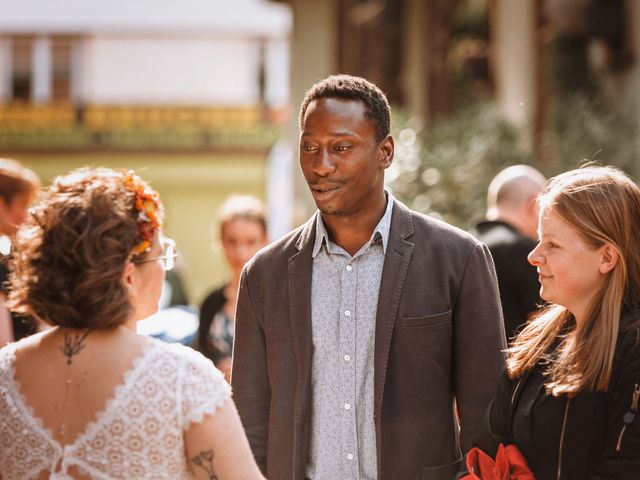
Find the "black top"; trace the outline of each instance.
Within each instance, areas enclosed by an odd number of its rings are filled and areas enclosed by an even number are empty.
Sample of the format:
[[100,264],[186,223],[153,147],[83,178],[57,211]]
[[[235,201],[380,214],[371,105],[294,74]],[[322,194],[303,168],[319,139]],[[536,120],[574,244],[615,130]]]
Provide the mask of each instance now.
[[[217,314],[221,313],[226,302],[225,290],[228,284],[225,284],[214,290],[207,296],[200,307],[198,332],[196,341],[197,343],[192,346],[202,353],[210,359],[216,364],[220,361],[231,356],[231,351],[233,338],[228,339],[224,338],[214,339],[211,335],[211,327]],[[215,340],[220,340],[224,345],[220,345]]]
[[560,480],[575,479],[640,479],[640,412],[626,427],[623,418],[631,408],[634,388],[640,388],[640,313],[626,318],[623,323],[628,326],[621,331],[616,349],[613,373],[608,391],[603,393],[582,392],[570,399],[565,396],[555,397],[547,394],[544,385],[546,378],[541,365],[519,379],[511,380],[504,373],[487,419],[487,429],[476,444],[494,456],[498,443],[515,444],[522,451],[536,479],[555,479],[560,465]]
[[[14,339],[15,341],[19,340],[36,332],[35,323],[31,317],[19,315],[11,312]],[[8,294],[10,286],[8,281],[9,271],[8,265],[9,257],[0,255],[0,291],[6,295]]]
[[541,302],[539,295],[540,286],[536,269],[527,261],[527,256],[536,247],[536,241],[518,232],[515,228],[508,224],[500,221],[485,221],[478,224],[474,233],[479,240],[486,244],[490,251],[494,261],[499,288],[504,319],[506,339],[513,338],[519,329],[527,320],[529,315],[537,309],[537,305]]

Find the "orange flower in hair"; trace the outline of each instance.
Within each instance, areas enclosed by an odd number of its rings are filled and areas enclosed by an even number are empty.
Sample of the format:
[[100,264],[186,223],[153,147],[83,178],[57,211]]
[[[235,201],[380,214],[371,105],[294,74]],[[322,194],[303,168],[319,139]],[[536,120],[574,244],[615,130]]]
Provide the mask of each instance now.
[[125,179],[124,181],[126,188],[135,194],[135,207],[138,213],[137,218],[139,233],[139,242],[132,251],[132,255],[137,255],[145,252],[149,250],[151,246],[151,242],[156,231],[162,227],[162,208],[158,193],[150,187],[138,176],[130,170],[125,173]]

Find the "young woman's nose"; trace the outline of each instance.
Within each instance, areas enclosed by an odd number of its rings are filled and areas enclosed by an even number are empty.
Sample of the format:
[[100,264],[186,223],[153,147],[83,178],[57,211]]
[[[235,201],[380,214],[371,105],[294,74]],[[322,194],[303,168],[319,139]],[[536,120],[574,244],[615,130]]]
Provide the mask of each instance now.
[[543,255],[541,255],[540,250],[540,244],[538,243],[534,249],[529,253],[527,258],[530,264],[537,267],[538,266],[542,264],[544,259]]

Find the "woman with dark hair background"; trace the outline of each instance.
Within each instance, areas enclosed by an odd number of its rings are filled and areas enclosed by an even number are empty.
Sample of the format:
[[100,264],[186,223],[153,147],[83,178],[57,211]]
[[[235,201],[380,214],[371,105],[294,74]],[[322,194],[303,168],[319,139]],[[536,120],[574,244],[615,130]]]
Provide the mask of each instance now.
[[230,394],[230,388],[219,371],[204,356],[182,345],[171,345],[136,334],[136,322],[157,311],[165,273],[175,263],[175,247],[171,241],[161,241],[163,210],[157,193],[133,172],[104,169],[81,169],[57,178],[42,196],[16,237],[8,305],[17,312],[31,315],[53,327],[0,349],[0,478],[4,480],[94,478],[109,479],[262,479],[251,453]]
[[8,276],[8,264],[11,252],[11,247],[16,231],[27,215],[27,209],[34,199],[40,186],[40,180],[34,172],[24,167],[14,160],[6,159],[0,159],[0,347],[12,341],[20,339],[34,332],[36,327],[33,320],[29,317],[9,313],[4,304],[9,291]]
[[241,271],[247,261],[251,259],[259,249],[266,245],[268,240],[265,209],[263,203],[254,196],[230,196],[219,210],[217,218],[217,228],[214,228],[223,250],[225,259],[231,271],[231,279],[211,292],[204,300],[200,309],[198,335],[195,347],[213,361],[225,375],[226,379],[230,380],[231,361],[235,324],[234,318]]

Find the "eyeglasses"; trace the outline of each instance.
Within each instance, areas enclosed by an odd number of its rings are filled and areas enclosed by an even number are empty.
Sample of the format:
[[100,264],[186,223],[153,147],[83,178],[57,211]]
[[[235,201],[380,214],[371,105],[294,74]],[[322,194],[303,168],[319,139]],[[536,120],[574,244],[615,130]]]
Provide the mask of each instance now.
[[167,238],[163,238],[162,241],[163,254],[159,256],[137,260],[135,260],[131,263],[138,264],[162,260],[163,269],[166,271],[171,271],[174,267],[176,262],[177,254],[175,243],[172,239]]

